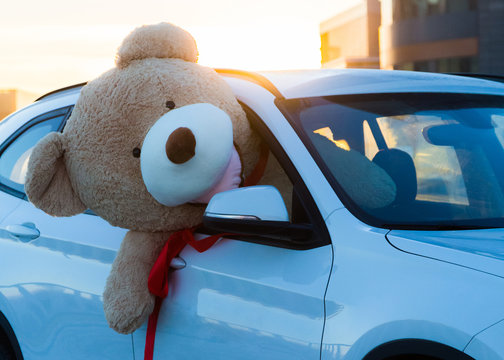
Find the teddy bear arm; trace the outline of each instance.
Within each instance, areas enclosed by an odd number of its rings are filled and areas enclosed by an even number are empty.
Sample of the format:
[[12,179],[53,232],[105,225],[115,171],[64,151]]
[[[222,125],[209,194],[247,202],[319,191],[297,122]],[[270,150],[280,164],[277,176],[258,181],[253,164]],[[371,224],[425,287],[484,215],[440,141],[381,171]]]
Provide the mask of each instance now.
[[150,271],[169,235],[165,233],[153,233],[129,231],[123,240],[114,262],[106,283],[103,300],[104,310],[109,326],[120,333],[129,334],[136,330],[147,318],[153,310],[155,298],[149,291],[147,283]]
[[61,133],[53,132],[45,136],[36,146],[32,152],[29,161],[25,184],[25,190],[30,201],[38,208],[54,216],[71,216],[83,212],[86,208],[73,189],[66,167],[64,160],[63,136]]

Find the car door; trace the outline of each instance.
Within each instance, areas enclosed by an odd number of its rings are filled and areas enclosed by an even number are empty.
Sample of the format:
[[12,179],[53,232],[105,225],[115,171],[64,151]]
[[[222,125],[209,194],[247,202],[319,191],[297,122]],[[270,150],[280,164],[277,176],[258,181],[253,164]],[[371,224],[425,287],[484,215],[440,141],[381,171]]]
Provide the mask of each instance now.
[[[288,167],[289,175],[295,185],[292,192],[292,199],[286,199],[288,204],[292,204],[291,222],[311,223],[314,228],[314,242],[310,245],[279,244],[265,234],[243,238],[229,236],[222,239],[209,250],[200,254],[188,246],[180,254],[186,266],[172,272],[169,279],[170,291],[161,308],[155,341],[154,358],[193,359],[319,359],[321,341],[325,318],[324,298],[332,263],[332,249],[325,224],[307,188],[293,167]],[[147,324],[134,333],[135,359],[143,359]],[[275,142],[277,158],[282,151]]]
[[[170,292],[161,309],[155,343],[155,358],[162,358],[169,355],[176,359],[228,358],[233,359],[318,359],[324,320],[324,295],[331,266],[332,255],[329,245],[306,250],[288,249],[261,243],[245,242],[228,237],[221,240],[208,251],[201,254],[188,247],[180,254],[187,266],[172,273],[170,279]],[[142,358],[145,341],[146,329],[145,325],[134,333],[136,359]]]
[[51,359],[63,358],[82,359],[126,359],[133,358],[131,336],[118,334],[109,328],[102,309],[102,293],[109,270],[125,231],[111,226],[99,217],[86,213],[67,218],[54,218],[37,209],[27,201],[24,192],[24,175],[31,150],[38,140],[51,131],[60,131],[71,110],[67,107],[43,114],[33,119],[10,137],[0,148],[0,196],[17,199],[17,206],[0,221],[0,307],[14,331],[24,358]]

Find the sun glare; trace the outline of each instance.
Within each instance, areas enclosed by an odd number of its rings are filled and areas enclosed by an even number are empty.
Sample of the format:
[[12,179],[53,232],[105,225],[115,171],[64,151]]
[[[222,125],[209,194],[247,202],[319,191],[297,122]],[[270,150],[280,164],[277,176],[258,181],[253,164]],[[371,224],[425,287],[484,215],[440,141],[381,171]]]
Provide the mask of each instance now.
[[345,139],[335,140],[333,134],[333,133],[329,127],[323,127],[312,132],[323,136],[332,142],[338,147],[344,150],[349,151],[350,151],[350,148],[348,143]]
[[[42,2],[27,0],[29,4],[22,2],[9,2],[0,15],[0,46],[2,50],[0,61],[0,89],[16,88],[40,94],[61,87],[93,79],[114,66],[115,53],[123,38],[138,25],[169,21],[189,31],[195,37],[199,51],[199,64],[211,67],[250,70],[314,69],[320,67],[320,44],[319,23],[342,7],[361,0],[332,1],[318,0],[309,3],[299,0],[257,0],[253,2],[222,0],[207,2],[203,0],[192,0],[182,3],[171,0],[144,0],[141,7],[137,2],[126,0],[120,1],[121,13],[117,11],[119,1],[113,0],[104,3],[99,0],[92,0],[88,3],[70,3],[64,0],[49,0]],[[75,16],[62,17],[50,9],[64,9]]]
[[199,63],[206,66],[224,68],[231,68],[247,70],[275,70],[309,68],[320,68],[320,42],[316,26],[312,30],[301,27],[288,36],[284,35],[285,29],[273,26],[264,26],[260,28],[252,27],[240,27],[232,29],[220,27],[196,28],[189,29],[195,38],[199,49]]

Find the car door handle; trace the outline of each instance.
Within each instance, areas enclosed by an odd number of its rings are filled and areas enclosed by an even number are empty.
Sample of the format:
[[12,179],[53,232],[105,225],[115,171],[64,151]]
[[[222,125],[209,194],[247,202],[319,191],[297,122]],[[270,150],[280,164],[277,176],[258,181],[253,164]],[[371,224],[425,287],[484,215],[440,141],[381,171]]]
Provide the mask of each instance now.
[[29,241],[37,238],[40,236],[40,232],[37,228],[34,223],[28,222],[23,224],[7,225],[6,230],[9,234],[22,241]]
[[182,269],[186,267],[186,263],[185,260],[180,257],[174,257],[170,264],[170,268],[174,270],[177,270]]

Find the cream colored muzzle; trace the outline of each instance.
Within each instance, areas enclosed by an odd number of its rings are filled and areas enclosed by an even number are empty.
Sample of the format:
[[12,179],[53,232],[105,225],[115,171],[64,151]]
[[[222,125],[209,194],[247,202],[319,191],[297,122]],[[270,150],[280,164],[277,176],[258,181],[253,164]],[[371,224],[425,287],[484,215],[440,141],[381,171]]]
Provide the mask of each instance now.
[[[159,118],[146,135],[142,147],[140,156],[142,177],[149,193],[160,203],[167,206],[175,206],[192,201],[206,193],[220,180],[230,161],[233,150],[233,132],[231,119],[225,112],[213,105],[206,103],[200,103],[185,106],[170,111]],[[185,137],[193,143],[187,146],[189,150],[194,149],[193,154],[183,155],[181,160],[169,157],[168,142],[171,134],[177,135],[183,132]]]

